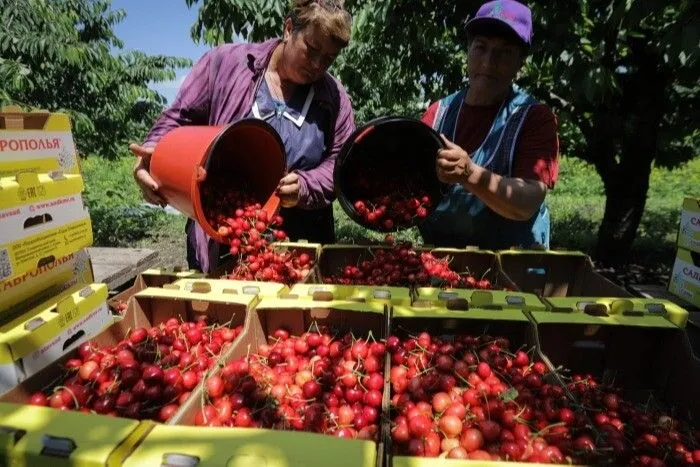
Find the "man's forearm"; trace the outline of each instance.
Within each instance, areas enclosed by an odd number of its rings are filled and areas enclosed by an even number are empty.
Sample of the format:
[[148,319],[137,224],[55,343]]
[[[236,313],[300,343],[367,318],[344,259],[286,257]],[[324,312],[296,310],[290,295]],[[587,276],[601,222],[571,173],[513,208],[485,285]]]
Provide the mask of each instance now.
[[530,219],[542,204],[546,194],[546,187],[542,182],[501,176],[473,163],[471,172],[463,186],[469,191],[480,199],[491,209],[502,216],[509,219],[522,221]]

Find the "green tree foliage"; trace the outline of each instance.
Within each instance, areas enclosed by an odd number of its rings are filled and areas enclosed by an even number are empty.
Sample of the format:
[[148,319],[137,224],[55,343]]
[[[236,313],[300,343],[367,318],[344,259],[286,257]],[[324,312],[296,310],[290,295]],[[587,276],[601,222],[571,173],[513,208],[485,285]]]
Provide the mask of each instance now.
[[[697,155],[700,138],[698,120],[700,3],[695,0],[563,0],[555,2],[531,2],[535,23],[535,45],[518,81],[557,111],[560,121],[563,152],[592,162],[605,185],[606,209],[599,233],[598,258],[615,264],[626,260],[644,210],[652,164],[674,166]],[[482,1],[388,0],[346,0],[346,5],[354,17],[352,42],[333,66],[332,72],[340,78],[352,96],[358,122],[386,114],[420,115],[428,102],[457,89],[464,81],[466,58],[463,30],[464,21],[477,10]],[[236,33],[253,42],[281,34],[286,2],[282,0],[185,0],[190,7],[199,7],[199,17],[192,29],[193,39],[215,44],[231,41]]]
[[113,158],[124,153],[128,142],[141,139],[161,110],[165,102],[163,97],[148,88],[148,83],[174,79],[176,69],[189,66],[190,60],[165,56],[149,56],[140,52],[118,53],[124,44],[114,35],[113,27],[125,18],[124,10],[112,10],[110,0],[0,0],[0,104],[16,103],[27,107],[69,112],[72,118],[76,141],[81,153]]

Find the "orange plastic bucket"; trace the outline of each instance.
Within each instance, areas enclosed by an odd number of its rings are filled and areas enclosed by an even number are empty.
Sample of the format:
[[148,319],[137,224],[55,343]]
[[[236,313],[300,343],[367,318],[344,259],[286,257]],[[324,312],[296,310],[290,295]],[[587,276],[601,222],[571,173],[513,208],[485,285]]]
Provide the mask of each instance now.
[[270,215],[275,215],[279,208],[280,201],[275,192],[279,182],[286,170],[286,152],[278,133],[266,122],[256,119],[244,119],[226,126],[184,126],[175,128],[166,134],[155,147],[150,166],[151,174],[160,187],[159,192],[168,204],[199,223],[210,237],[222,244],[224,240],[209,223],[205,217],[202,205],[200,189],[208,177],[223,176],[227,173],[236,174],[236,178],[245,177],[256,192],[251,193]]

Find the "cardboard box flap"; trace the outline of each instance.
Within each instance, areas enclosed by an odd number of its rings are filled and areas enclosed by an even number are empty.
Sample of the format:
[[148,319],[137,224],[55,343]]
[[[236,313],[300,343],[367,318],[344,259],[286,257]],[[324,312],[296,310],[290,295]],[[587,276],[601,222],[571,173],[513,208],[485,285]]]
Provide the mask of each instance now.
[[76,285],[47,300],[43,301],[21,315],[16,317],[11,321],[0,326],[0,339],[7,336],[9,332],[14,330],[30,318],[32,318],[52,310],[55,312],[58,303],[71,296],[77,293],[77,299],[81,297],[80,292],[84,289],[90,289],[82,293],[87,297],[91,297],[97,292],[101,296],[108,292],[105,284],[90,284],[88,285]]
[[219,291],[210,289],[206,290],[200,288],[196,291],[189,291],[177,285],[171,284],[165,284],[162,288],[156,287],[148,287],[138,292],[133,296],[143,298],[162,298],[174,300],[190,300],[195,299],[217,303],[238,304],[246,307],[254,305],[257,299],[257,295],[244,294],[240,294],[234,291],[223,290]]
[[440,307],[430,306],[426,307],[406,306],[393,306],[393,318],[428,318],[451,319],[493,320],[496,321],[510,321],[529,322],[522,309],[506,309],[498,310],[468,307],[461,309],[452,309],[445,307]]
[[547,297],[572,296],[601,296],[632,297],[630,293],[601,275],[595,272],[593,262],[587,255],[576,251],[556,251],[522,250],[512,249],[499,252],[498,256],[501,269],[513,284],[521,291]]
[[340,310],[364,312],[375,313],[383,313],[385,305],[378,302],[361,302],[349,300],[330,300],[326,301],[309,299],[299,299],[292,296],[278,298],[264,297],[256,306],[256,310],[283,309],[311,310],[315,313],[320,313],[324,310]]
[[206,276],[202,273],[197,271],[180,268],[155,268],[149,269],[139,274],[134,281],[133,285],[112,297],[108,301],[108,305],[115,311],[119,313],[124,311],[129,299],[138,292],[149,287],[162,287],[175,281],[179,278],[201,278]]
[[[0,329],[0,343],[6,344],[11,350],[13,358],[17,360],[33,352],[48,342],[74,323],[85,317],[105,302],[108,295],[106,284],[93,284],[88,286],[78,285],[62,293],[57,297],[42,304]],[[69,338],[64,344],[67,348],[73,341]]]
[[20,433],[8,457],[14,461],[9,465],[50,465],[60,458],[69,459],[72,465],[118,465],[134,446],[153,426],[153,422],[142,422],[121,418],[82,413],[77,411],[61,411],[50,408],[16,404],[0,403],[0,418],[3,426]]
[[180,319],[193,320],[196,315],[205,314],[214,321],[220,323],[244,323],[246,314],[255,304],[259,300],[256,296],[229,294],[195,294],[178,290],[154,288],[147,288],[132,297],[129,304],[123,320],[118,324],[124,329],[152,326],[152,323],[162,323],[173,317]]
[[199,271],[195,270],[178,267],[164,267],[162,268],[154,268],[148,269],[142,272],[139,276],[171,276],[181,278],[192,278],[205,277],[205,274]]
[[534,310],[546,310],[546,305],[534,294],[520,292],[496,290],[460,289],[444,289],[429,287],[421,287],[416,289],[416,298],[413,304],[429,303],[435,306],[444,306],[443,304],[456,299],[463,299],[468,301],[470,306],[481,308],[499,309],[510,308]]
[[213,291],[217,293],[237,294],[244,295],[276,296],[288,292],[288,287],[283,284],[267,282],[243,281],[220,279],[190,278],[183,278],[175,281],[172,285],[181,288],[181,290],[197,293],[205,293]]
[[670,328],[677,327],[682,328],[686,327],[689,312],[672,302],[660,299],[626,298],[568,297],[550,297],[545,299],[550,306],[550,312],[535,314],[537,322],[558,323],[599,324]]
[[326,467],[340,463],[344,465],[356,467],[374,467],[376,463],[376,444],[370,441],[342,439],[325,435],[311,433],[257,429],[215,428],[158,425],[154,428],[124,462],[124,467],[136,467],[169,465],[187,465],[195,467]]
[[[27,130],[31,129],[36,130],[46,129],[46,125],[52,115],[46,110],[37,110],[29,112],[24,112],[21,107],[12,105],[0,108],[0,129],[15,130]],[[53,114],[55,119],[60,120],[64,119],[69,122],[67,114]]]
[[346,300],[362,302],[375,301],[386,301],[398,304],[410,304],[411,298],[411,289],[404,287],[340,285],[311,283],[295,284],[290,290],[289,294],[300,298],[324,301],[335,300]]

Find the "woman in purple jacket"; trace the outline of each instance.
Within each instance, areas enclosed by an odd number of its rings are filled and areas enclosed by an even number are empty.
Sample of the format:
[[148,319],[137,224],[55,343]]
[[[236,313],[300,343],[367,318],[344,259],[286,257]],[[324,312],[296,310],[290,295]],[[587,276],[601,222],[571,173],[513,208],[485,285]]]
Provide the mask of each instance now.
[[[333,170],[336,157],[342,146],[355,129],[351,104],[343,86],[326,71],[350,39],[351,19],[341,0],[291,0],[290,12],[284,23],[283,38],[259,43],[224,44],[208,51],[196,64],[184,82],[171,106],[161,114],[142,145],[131,144],[130,148],[137,157],[134,176],[147,201],[164,206],[165,202],[158,193],[158,186],[149,173],[149,163],[155,144],[171,129],[184,125],[220,125],[251,117],[265,120],[279,132],[286,149],[287,174],[279,181],[278,192],[282,201],[281,213],[285,221],[284,229],[292,240],[304,239],[315,242],[330,243],[335,239],[332,205],[334,195]],[[215,268],[220,256],[219,245],[208,237],[196,222],[189,220],[186,227],[188,266],[208,272]]]

